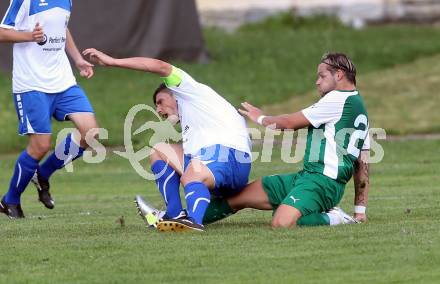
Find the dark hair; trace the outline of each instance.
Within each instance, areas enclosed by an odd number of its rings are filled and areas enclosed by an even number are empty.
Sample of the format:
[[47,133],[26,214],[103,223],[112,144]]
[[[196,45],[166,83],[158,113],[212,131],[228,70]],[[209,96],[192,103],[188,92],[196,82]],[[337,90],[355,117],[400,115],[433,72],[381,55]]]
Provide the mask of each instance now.
[[330,72],[334,73],[338,70],[342,70],[345,73],[347,80],[356,85],[356,68],[353,62],[348,57],[348,56],[342,53],[327,53],[323,55],[321,59],[321,63],[323,63],[329,66],[330,68]]
[[162,84],[160,84],[154,92],[153,97],[153,102],[155,106],[156,104],[156,100],[158,93],[159,93],[164,90],[168,88],[166,86],[163,82]]

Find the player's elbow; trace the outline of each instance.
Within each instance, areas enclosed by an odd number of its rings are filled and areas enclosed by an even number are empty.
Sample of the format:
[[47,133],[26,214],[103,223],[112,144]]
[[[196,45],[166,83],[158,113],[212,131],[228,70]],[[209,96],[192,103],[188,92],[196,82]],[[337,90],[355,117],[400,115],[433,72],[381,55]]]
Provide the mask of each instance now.
[[162,77],[166,77],[170,75],[172,71],[172,67],[169,63],[159,60],[155,60],[154,65],[154,72],[158,74],[158,75]]
[[162,77],[168,77],[171,73],[173,67],[168,63],[164,61],[157,59],[150,59],[146,61],[145,62],[145,70],[158,75]]

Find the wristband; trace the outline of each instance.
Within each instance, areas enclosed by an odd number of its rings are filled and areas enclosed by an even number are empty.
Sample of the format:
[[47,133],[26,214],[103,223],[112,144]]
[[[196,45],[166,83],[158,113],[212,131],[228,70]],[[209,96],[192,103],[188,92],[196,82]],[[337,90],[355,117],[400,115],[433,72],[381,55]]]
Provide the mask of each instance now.
[[354,206],[354,213],[361,214],[365,214],[366,210],[366,206],[356,206],[358,205]]
[[263,119],[267,116],[263,115],[260,115],[257,119],[257,123],[261,125],[263,125]]

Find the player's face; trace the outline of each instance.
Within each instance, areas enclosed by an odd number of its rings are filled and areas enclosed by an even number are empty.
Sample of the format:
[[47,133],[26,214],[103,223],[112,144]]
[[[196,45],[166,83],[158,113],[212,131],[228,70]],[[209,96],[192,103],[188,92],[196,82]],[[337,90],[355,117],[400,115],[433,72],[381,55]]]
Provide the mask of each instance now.
[[177,104],[176,100],[173,95],[166,91],[162,91],[157,94],[156,99],[156,110],[162,117],[166,119],[171,116],[178,116],[177,108]]
[[316,83],[317,88],[321,97],[332,91],[336,89],[337,82],[336,77],[337,72],[333,75],[328,68],[328,64],[322,63],[318,65],[317,78],[318,76]]

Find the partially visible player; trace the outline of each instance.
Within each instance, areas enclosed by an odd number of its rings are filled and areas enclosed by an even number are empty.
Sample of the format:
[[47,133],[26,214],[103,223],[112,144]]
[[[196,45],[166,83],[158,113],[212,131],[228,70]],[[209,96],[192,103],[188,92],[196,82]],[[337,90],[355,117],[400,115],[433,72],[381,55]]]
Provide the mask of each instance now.
[[[172,230],[203,230],[203,218],[211,199],[211,195],[224,197],[236,194],[247,184],[250,171],[250,140],[244,119],[232,105],[208,86],[198,82],[185,72],[165,62],[150,58],[135,58],[115,59],[95,49],[86,49],[83,54],[89,57],[92,62],[105,66],[113,66],[148,72],[161,76],[164,83],[160,85],[154,93],[153,100],[157,111],[161,116],[175,122],[180,120],[182,131],[183,144],[170,144],[160,143],[154,146],[154,152],[150,155],[151,169],[156,176],[156,183],[164,199],[167,209],[166,214],[158,225],[158,229],[163,231]],[[183,209],[179,192],[180,183],[184,185],[185,198],[187,206],[186,213]]]
[[[9,7],[0,24],[0,42],[9,42],[14,43],[13,52],[13,94],[19,125],[18,130],[20,135],[27,135],[29,139],[28,147],[18,157],[8,190],[1,200],[0,205],[0,211],[11,218],[23,218],[24,214],[22,210],[20,197],[32,178],[38,190],[39,200],[49,209],[54,208],[54,202],[49,191],[49,179],[56,170],[60,169],[70,162],[82,156],[84,150],[87,146],[85,139],[87,133],[92,137],[96,136],[98,127],[91,104],[84,92],[77,84],[67,56],[66,51],[83,77],[89,78],[93,76],[93,65],[86,61],[78,50],[67,27],[69,21],[71,8],[71,0],[44,1],[36,0],[11,0]],[[71,120],[79,131],[81,137],[75,137],[70,134],[41,165],[40,162],[50,149],[52,129],[51,122],[52,117],[60,121]]]

